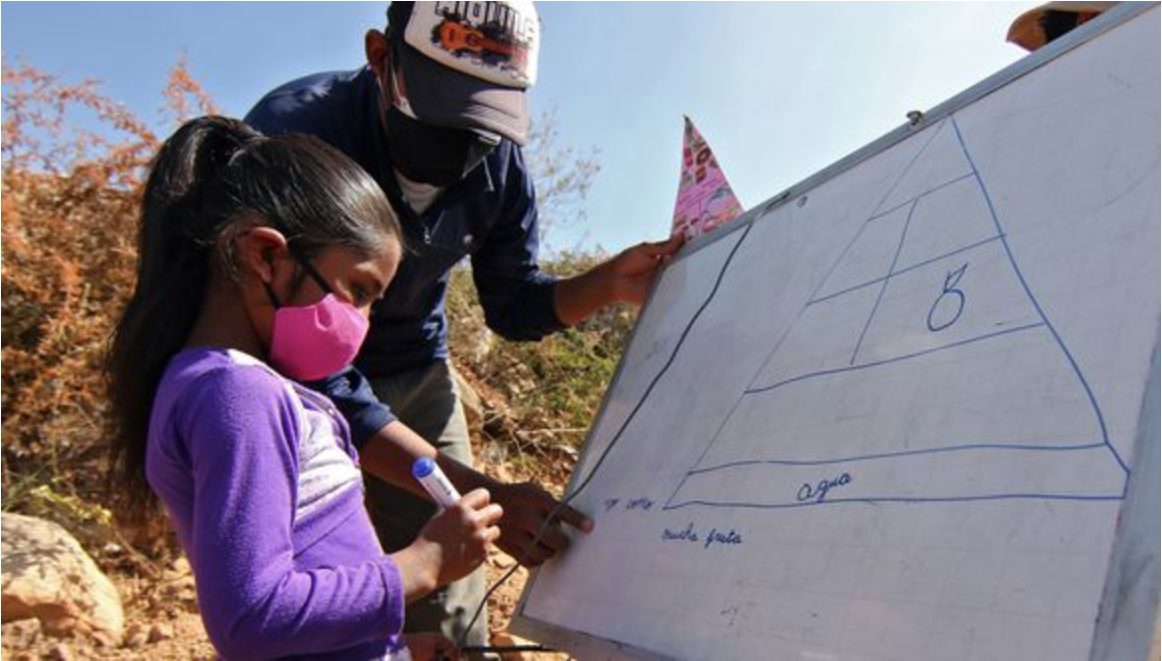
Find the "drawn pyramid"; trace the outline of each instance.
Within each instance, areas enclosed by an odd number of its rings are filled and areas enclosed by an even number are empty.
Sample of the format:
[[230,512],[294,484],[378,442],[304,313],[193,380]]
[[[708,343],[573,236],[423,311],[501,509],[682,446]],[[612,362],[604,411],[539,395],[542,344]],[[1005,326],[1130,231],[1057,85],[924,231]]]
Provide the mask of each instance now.
[[699,460],[670,499],[667,508],[701,505],[725,507],[792,507],[854,501],[945,501],[1010,498],[1118,498],[1124,491],[1127,472],[1110,445],[1100,411],[1081,372],[1027,286],[953,118],[929,130],[915,156],[855,233],[785,335],[778,339]]

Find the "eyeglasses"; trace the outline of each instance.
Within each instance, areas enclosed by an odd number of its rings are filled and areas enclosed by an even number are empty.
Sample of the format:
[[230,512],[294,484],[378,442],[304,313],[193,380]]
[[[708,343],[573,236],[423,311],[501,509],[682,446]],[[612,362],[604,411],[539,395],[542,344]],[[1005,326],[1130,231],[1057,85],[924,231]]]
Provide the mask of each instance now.
[[288,251],[292,257],[301,265],[311,279],[327,294],[334,294],[333,290],[326,280],[310,262],[303,252],[292,244],[288,243]]

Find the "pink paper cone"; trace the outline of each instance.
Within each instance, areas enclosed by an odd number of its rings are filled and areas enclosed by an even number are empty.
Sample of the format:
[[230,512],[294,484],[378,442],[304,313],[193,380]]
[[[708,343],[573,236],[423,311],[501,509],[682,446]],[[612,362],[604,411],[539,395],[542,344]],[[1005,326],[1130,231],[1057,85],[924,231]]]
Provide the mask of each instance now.
[[740,215],[743,210],[711,150],[689,118],[685,118],[685,128],[682,169],[673,218],[672,235],[682,234],[691,239],[706,233]]

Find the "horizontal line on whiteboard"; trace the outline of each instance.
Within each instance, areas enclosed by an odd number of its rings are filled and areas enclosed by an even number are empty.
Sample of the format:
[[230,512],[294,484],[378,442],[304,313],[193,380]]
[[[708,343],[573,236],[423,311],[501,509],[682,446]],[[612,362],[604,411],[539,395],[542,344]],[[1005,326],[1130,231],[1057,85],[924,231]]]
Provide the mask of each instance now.
[[761,459],[732,462],[715,466],[690,470],[687,475],[695,475],[744,466],[759,465],[815,466],[893,458],[917,455],[978,450],[1043,451],[1072,451],[1105,448],[1105,443],[1100,441],[1084,444],[1060,445],[1008,444],[1003,443],[971,444],[876,454],[861,455],[831,459],[807,460],[795,460]]
[[769,504],[742,502],[720,502],[693,500],[664,506],[662,510],[676,510],[684,507],[699,506],[726,509],[786,509],[838,504],[856,504],[861,503],[871,505],[890,503],[918,504],[1008,500],[1094,501],[1118,501],[1124,499],[1124,493],[1115,494],[1048,494],[1026,493],[1009,493],[977,496],[927,497],[892,497],[842,498],[828,499],[821,502],[812,502]]
[[1001,336],[1046,326],[1043,322],[1037,322],[969,338],[937,347],[878,361],[849,366],[805,374],[770,385],[756,388],[750,388],[744,391],[744,395],[762,393],[796,382],[812,378],[859,370],[911,359],[930,354]]
[[969,251],[1001,239],[1003,235],[995,235],[990,237],[940,255],[892,272],[891,274],[840,290],[808,301],[805,308],[831,299],[896,277],[946,258]]

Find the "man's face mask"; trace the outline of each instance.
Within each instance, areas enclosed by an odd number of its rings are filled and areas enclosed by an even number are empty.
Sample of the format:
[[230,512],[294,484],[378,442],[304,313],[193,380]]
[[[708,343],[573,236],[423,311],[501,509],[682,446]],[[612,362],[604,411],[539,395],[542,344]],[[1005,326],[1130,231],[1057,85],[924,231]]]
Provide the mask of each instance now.
[[429,125],[408,116],[393,104],[386,110],[386,128],[388,136],[388,152],[393,164],[407,177],[417,182],[443,187],[453,184],[467,176],[499,143],[499,137],[482,135],[468,130]]

